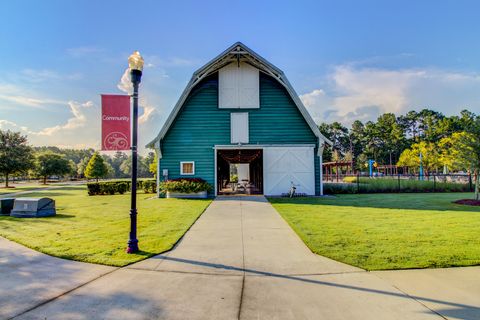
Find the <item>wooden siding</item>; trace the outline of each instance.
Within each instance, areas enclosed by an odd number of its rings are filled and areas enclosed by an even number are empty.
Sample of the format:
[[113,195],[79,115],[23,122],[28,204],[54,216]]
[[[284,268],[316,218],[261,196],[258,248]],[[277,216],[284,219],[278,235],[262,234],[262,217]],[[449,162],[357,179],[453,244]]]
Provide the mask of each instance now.
[[[214,145],[230,145],[230,112],[249,112],[249,132],[250,144],[317,144],[318,140],[286,91],[276,80],[265,74],[260,73],[260,109],[218,109],[218,74],[213,75],[201,81],[191,93],[161,143],[162,157],[160,164],[160,174],[164,169],[168,169],[170,179],[182,177],[180,173],[180,161],[195,161],[195,175],[187,177],[196,177],[203,178],[213,186],[215,185],[214,176],[215,176]],[[316,193],[319,193],[319,161],[315,150]]]

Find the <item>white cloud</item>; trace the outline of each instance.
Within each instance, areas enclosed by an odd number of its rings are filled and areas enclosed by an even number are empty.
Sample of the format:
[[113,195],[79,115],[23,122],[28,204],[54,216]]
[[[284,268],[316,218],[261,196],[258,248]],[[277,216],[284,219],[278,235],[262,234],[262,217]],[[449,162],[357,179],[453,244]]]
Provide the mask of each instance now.
[[320,89],[315,89],[311,92],[300,96],[300,97],[302,100],[302,101],[306,107],[309,107],[315,104],[319,98],[323,98],[325,95],[325,94],[324,90]]
[[71,101],[68,103],[72,116],[65,121],[65,123],[35,131],[8,120],[0,120],[0,129],[5,130],[9,129],[15,131],[19,131],[23,134],[28,135],[29,142],[36,146],[49,145],[53,145],[61,147],[78,148],[84,148],[88,147],[99,148],[99,142],[100,131],[99,108],[93,102],[89,101],[82,103]]
[[[157,108],[148,102],[148,92],[143,94],[139,96],[140,102],[139,100],[140,115],[138,120],[139,124],[144,124],[150,120],[157,112]],[[131,81],[130,73],[128,67],[124,72],[118,84],[117,83],[117,88],[127,94],[131,95],[133,92],[133,87]]]
[[431,69],[409,69],[395,70],[355,67],[355,65],[342,65],[336,67],[327,78],[329,85],[323,88],[314,90],[301,96],[303,102],[317,122],[326,121],[341,121],[348,124],[357,119],[365,121],[375,119],[380,113],[391,112],[400,114],[413,109],[417,110],[427,107],[449,114],[457,113],[465,107],[477,113],[480,108],[480,79],[478,75]]
[[122,76],[118,84],[117,83],[117,88],[127,94],[131,95],[133,92],[133,88],[130,75],[129,68],[126,68],[126,69],[122,75]]
[[28,130],[28,128],[24,126],[20,126],[13,122],[6,120],[1,120],[0,118],[0,129],[4,130],[21,131],[28,134],[33,132]]
[[93,102],[89,101],[83,103],[79,103],[71,100],[68,104],[72,113],[73,117],[69,118],[65,124],[45,128],[34,135],[43,136],[51,136],[61,134],[67,131],[72,131],[79,128],[84,128],[88,124],[87,113],[88,109],[93,109]]
[[18,105],[44,109],[46,106],[54,104],[65,104],[65,101],[35,96],[37,97],[32,97],[32,94],[23,88],[19,87],[15,85],[8,84],[4,84],[0,83],[0,100],[14,104]]

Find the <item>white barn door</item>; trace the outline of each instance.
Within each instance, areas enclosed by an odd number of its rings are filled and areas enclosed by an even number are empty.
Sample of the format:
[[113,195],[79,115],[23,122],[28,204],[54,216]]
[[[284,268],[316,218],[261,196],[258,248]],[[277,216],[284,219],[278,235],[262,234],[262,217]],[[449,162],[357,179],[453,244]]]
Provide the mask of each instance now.
[[280,195],[283,193],[288,193],[291,187],[292,181],[296,188],[296,192],[303,193],[310,195],[315,195],[315,178],[314,155],[314,147],[265,147],[263,152],[264,162],[264,195]]

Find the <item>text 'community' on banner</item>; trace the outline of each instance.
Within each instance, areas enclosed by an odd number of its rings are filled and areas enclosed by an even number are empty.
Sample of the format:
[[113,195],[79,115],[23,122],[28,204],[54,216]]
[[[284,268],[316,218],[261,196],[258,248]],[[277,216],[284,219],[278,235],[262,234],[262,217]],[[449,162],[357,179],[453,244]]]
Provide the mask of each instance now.
[[130,102],[130,96],[126,95],[101,95],[102,105],[102,150],[106,151],[121,150],[129,150],[131,141]]

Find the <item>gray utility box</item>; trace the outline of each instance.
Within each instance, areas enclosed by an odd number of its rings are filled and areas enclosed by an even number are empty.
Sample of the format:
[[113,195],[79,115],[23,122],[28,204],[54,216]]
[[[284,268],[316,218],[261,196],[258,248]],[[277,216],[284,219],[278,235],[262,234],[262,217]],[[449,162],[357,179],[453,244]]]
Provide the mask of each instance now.
[[55,203],[54,199],[46,198],[17,198],[15,200],[13,209],[10,215],[14,217],[26,218],[33,217],[44,217],[53,216],[56,214]]
[[3,198],[5,199],[0,199],[0,215],[10,215],[11,212],[13,208],[15,199],[13,198]]

